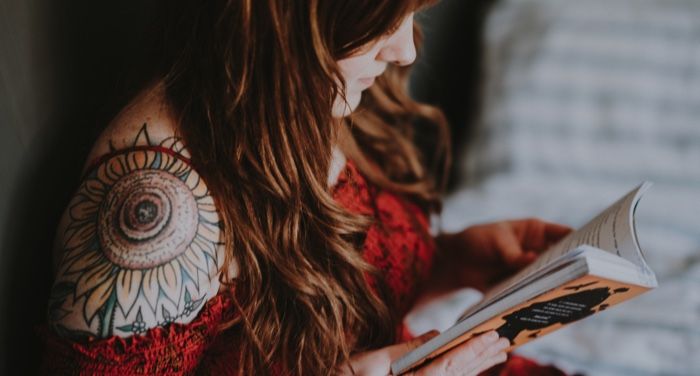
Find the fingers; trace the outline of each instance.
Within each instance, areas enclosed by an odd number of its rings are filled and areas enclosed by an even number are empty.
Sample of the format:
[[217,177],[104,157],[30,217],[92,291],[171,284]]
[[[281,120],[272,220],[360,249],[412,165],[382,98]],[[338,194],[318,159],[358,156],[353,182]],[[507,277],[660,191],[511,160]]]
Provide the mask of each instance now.
[[540,252],[561,239],[572,231],[568,226],[547,222],[537,219],[524,219],[511,221],[507,222],[512,226],[514,231],[521,242],[523,248],[528,250]]
[[573,229],[567,226],[553,223],[545,223],[545,236],[550,243],[554,243],[560,240],[567,235],[573,231]]
[[520,256],[512,265],[511,263],[511,267],[516,270],[520,270],[534,261],[539,257],[539,253],[532,251],[524,251]]
[[500,362],[505,360],[505,350],[509,347],[510,343],[507,339],[498,337],[497,333],[492,331],[470,340],[460,345],[444,354],[416,372],[416,375],[440,375],[444,376],[461,375],[476,375],[482,371],[487,369]]
[[489,369],[497,364],[507,361],[507,355],[505,351],[510,345],[510,342],[505,338],[500,338],[495,344],[485,351],[479,359],[480,362],[474,366],[469,374],[475,376]]
[[464,354],[466,360],[472,361],[478,358],[482,354],[486,352],[491,346],[497,342],[499,338],[497,333],[494,331],[492,331],[487,333],[468,341],[460,346],[464,348],[463,354]]
[[475,376],[480,374],[485,371],[488,370],[498,364],[505,362],[507,359],[507,354],[504,352],[500,352],[495,355],[488,358],[475,369],[471,375]]
[[498,250],[503,262],[507,265],[513,265],[517,264],[523,253],[521,242],[516,233],[507,227],[498,232],[498,236],[494,239],[496,249]]

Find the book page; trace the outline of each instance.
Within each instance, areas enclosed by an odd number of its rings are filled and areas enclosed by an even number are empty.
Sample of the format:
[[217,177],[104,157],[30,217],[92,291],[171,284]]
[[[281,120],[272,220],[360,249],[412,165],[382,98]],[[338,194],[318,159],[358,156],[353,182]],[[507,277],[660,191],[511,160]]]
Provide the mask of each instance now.
[[[452,327],[392,363],[391,367],[394,374],[398,374],[442,353],[475,336],[489,330],[495,330],[509,339],[513,348],[552,331],[600,311],[656,286],[656,278],[646,263],[639,247],[635,231],[634,212],[641,196],[652,184],[645,182],[610,206],[582,227],[548,249],[534,262],[520,272],[488,291],[480,303],[467,310]],[[593,268],[599,272],[605,267],[613,272],[607,272],[607,278],[592,272]],[[621,279],[626,274],[634,278]],[[646,276],[648,281],[640,281]]]
[[637,241],[634,226],[634,212],[641,195],[652,184],[645,182],[609,207],[581,228],[568,236],[550,248],[547,252],[553,255],[561,255],[584,244],[613,253],[633,263],[645,271],[649,269],[643,257]]
[[573,232],[541,254],[535,261],[516,274],[492,288],[486,293],[482,302],[472,307],[463,314],[462,318],[466,317],[485,306],[504,293],[522,283],[528,283],[533,276],[540,271],[579,255],[581,250],[580,245],[587,245],[611,252],[637,265],[642,273],[649,279],[654,278],[653,273],[646,264],[637,243],[633,219],[634,210],[641,196],[649,187],[651,183],[645,182],[614,203],[578,230]]

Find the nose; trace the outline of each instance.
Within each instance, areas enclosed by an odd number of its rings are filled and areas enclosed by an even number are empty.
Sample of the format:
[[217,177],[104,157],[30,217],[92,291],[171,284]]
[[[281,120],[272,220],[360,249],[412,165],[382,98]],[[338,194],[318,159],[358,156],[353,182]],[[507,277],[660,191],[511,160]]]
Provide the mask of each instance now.
[[395,64],[401,66],[411,65],[416,60],[416,49],[414,41],[413,28],[413,13],[404,19],[404,20],[397,30],[388,37],[384,46],[379,52],[378,59],[386,62]]

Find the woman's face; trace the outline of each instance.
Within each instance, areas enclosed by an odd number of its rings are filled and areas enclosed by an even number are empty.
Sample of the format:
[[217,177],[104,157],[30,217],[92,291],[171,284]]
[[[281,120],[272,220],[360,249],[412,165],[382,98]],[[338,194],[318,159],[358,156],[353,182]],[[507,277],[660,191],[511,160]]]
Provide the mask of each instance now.
[[416,58],[416,52],[413,35],[413,12],[407,16],[393,33],[388,34],[369,44],[349,57],[338,61],[341,73],[346,83],[345,94],[345,102],[340,95],[335,100],[332,111],[333,116],[337,118],[349,115],[360,103],[362,92],[372,86],[376,77],[381,75],[385,70],[388,64],[407,65],[411,64]]

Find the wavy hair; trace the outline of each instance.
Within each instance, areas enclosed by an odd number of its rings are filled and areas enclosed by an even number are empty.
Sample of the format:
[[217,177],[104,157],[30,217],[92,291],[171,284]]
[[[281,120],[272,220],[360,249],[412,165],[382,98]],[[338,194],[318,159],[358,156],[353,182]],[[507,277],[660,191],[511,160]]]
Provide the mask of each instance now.
[[[339,122],[330,116],[334,98],[344,92],[337,62],[397,27],[404,17],[429,1],[422,0],[313,0],[299,1],[277,0],[170,0],[163,5],[165,25],[158,51],[162,58],[156,78],[164,84],[167,100],[178,116],[178,130],[192,156],[193,165],[208,184],[222,219],[226,269],[237,267],[237,275],[233,280],[225,270],[220,280],[235,303],[238,315],[221,327],[236,331],[241,358],[235,359],[242,374],[270,373],[282,369],[294,374],[330,374],[354,352],[395,342],[397,319],[387,307],[385,292],[369,287],[366,276],[378,273],[360,254],[369,219],[348,212],[332,198],[327,182],[333,145],[338,145],[373,183],[411,197],[425,205],[426,210],[439,208],[439,195],[448,159],[446,124],[439,110],[412,101],[406,93],[407,68],[391,67],[364,96],[357,112]],[[413,142],[417,132],[431,133],[436,141],[426,153]]]

